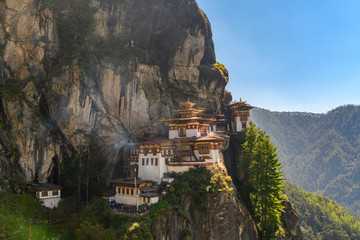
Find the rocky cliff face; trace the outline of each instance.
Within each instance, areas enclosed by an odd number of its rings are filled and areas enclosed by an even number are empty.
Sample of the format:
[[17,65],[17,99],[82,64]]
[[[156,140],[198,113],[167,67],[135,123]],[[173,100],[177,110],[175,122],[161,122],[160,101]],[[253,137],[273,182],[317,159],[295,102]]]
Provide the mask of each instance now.
[[[62,162],[63,151],[68,151],[69,147],[76,150],[81,140],[73,135],[79,129],[97,137],[108,160],[109,170],[114,165],[122,145],[147,127],[154,125],[158,119],[170,116],[179,103],[187,98],[212,112],[221,112],[223,107],[224,89],[228,78],[215,64],[215,57],[209,22],[194,0],[189,1],[161,0],[157,1],[135,0],[62,1],[24,0],[7,0],[0,2],[0,27],[1,113],[2,123],[1,147],[2,155],[19,164],[27,180],[46,180],[52,171],[55,161]],[[79,30],[74,24],[80,24]]]
[[295,210],[292,204],[292,203],[287,200],[284,200],[283,202],[284,208],[285,206],[284,211],[281,217],[281,221],[282,223],[281,225],[285,232],[284,236],[280,236],[276,239],[281,240],[299,240],[303,239],[303,235],[300,228],[299,220],[298,215]]
[[230,240],[254,240],[258,239],[258,235],[255,224],[251,218],[250,214],[246,209],[244,205],[240,204],[233,194],[228,195],[222,194],[217,197],[208,200],[207,212],[205,213],[196,208],[192,202],[187,199],[184,199],[185,211],[186,217],[176,214],[172,214],[167,216],[159,223],[157,232],[159,237],[158,239],[186,239],[209,240],[221,240],[225,239]]

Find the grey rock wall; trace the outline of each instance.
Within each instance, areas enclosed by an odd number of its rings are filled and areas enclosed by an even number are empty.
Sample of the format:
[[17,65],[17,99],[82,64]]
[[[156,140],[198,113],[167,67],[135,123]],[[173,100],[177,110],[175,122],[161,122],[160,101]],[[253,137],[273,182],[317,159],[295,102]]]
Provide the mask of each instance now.
[[94,9],[95,27],[93,36],[108,41],[115,40],[131,53],[127,58],[120,61],[112,56],[106,56],[97,61],[88,60],[90,70],[84,70],[77,59],[69,63],[56,66],[61,43],[59,38],[58,19],[65,16],[69,10],[65,7],[58,16],[43,0],[8,0],[0,2],[0,42],[3,47],[4,75],[3,84],[13,81],[17,82],[27,98],[2,91],[1,99],[3,107],[2,118],[7,120],[9,131],[19,152],[18,161],[27,180],[46,180],[52,171],[54,159],[62,160],[62,151],[69,146],[76,150],[81,140],[73,136],[78,129],[96,135],[108,160],[109,177],[117,159],[118,153],[122,146],[149,126],[155,126],[160,118],[170,117],[175,109],[188,98],[211,112],[221,112],[223,107],[224,89],[228,79],[214,65],[215,57],[210,24],[194,0],[188,1],[107,0],[89,1],[89,6]]

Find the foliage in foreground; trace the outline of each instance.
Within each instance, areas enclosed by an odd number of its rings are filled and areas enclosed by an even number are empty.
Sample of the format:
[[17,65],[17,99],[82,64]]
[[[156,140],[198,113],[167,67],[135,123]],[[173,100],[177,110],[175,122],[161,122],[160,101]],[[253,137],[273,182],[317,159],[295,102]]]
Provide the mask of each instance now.
[[0,194],[0,239],[28,239],[30,235],[30,223],[37,219],[45,221],[45,224],[31,224],[31,229],[32,239],[51,239],[62,234],[61,225],[54,225],[46,224],[46,220],[52,219],[54,216],[50,210],[42,206],[39,201],[29,194]]
[[[137,217],[131,217],[115,214],[113,214],[107,204],[102,200],[98,198],[93,198],[87,206],[79,208],[76,197],[63,199],[60,203],[58,208],[51,210],[44,208],[37,199],[30,195],[26,194],[25,195],[19,194],[0,195],[0,239],[16,235],[15,239],[26,239],[29,235],[29,219],[34,219],[38,218],[47,219],[51,218],[56,219],[62,219],[62,223],[58,225],[48,225],[44,224],[36,225],[32,225],[32,234],[38,239],[46,239],[56,237],[63,239],[112,240],[118,239],[122,240],[141,239],[158,239],[159,223],[171,220],[171,216],[178,215],[178,220],[188,221],[188,217],[184,207],[184,200],[189,199],[194,205],[199,214],[206,214],[207,209],[207,200],[221,194],[232,194],[233,190],[229,185],[232,181],[231,177],[227,176],[222,173],[218,173],[213,175],[205,168],[196,168],[181,174],[176,174],[174,182],[168,190],[167,196],[162,198],[154,207],[149,214]],[[186,229],[180,234],[184,237],[189,236],[190,230]]]
[[285,186],[284,191],[288,198],[293,203],[298,214],[301,228],[305,240],[356,240],[360,239],[360,219],[352,215],[346,210],[334,201],[320,195],[310,193],[305,191],[293,184],[287,183]]
[[264,131],[262,131],[252,122],[250,122],[250,126],[246,131],[246,141],[243,146],[242,165],[248,173],[246,181],[246,184],[249,188],[249,196],[245,196],[250,200],[250,209],[262,239],[269,239],[276,236],[281,222],[280,218],[284,207],[282,203],[282,183],[284,179],[282,178],[281,165],[278,160],[275,147],[273,145],[270,141],[270,137],[266,135]]

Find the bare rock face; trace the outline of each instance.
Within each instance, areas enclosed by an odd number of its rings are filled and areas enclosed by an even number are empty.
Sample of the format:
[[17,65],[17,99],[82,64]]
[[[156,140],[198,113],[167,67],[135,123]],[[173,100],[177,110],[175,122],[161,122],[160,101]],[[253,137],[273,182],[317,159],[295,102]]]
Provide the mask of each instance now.
[[292,204],[292,203],[287,200],[284,200],[283,203],[285,207],[284,212],[281,217],[282,225],[282,226],[285,231],[285,236],[280,236],[275,239],[282,240],[302,240],[303,236],[300,227],[298,216]]
[[[158,1],[136,0],[83,0],[82,8],[90,9],[92,16],[80,16],[81,20],[95,19],[94,25],[90,33],[84,37],[78,34],[82,29],[76,30],[74,36],[65,35],[71,32],[70,20],[65,25],[63,20],[75,15],[72,10],[80,7],[71,1],[65,1],[59,6],[54,7],[55,1],[35,0],[7,0],[0,2],[0,30],[1,84],[4,89],[1,93],[2,109],[1,116],[6,122],[6,136],[14,142],[17,154],[12,156],[13,161],[18,162],[27,180],[46,180],[52,172],[55,160],[61,162],[64,149],[77,149],[81,141],[73,135],[79,129],[96,136],[108,161],[109,177],[117,160],[119,149],[127,142],[150,126],[162,128],[156,124],[159,119],[170,117],[183,100],[189,99],[210,112],[221,113],[224,103],[224,89],[228,78],[213,64],[216,63],[209,21],[194,0],[186,1],[162,0]],[[79,52],[70,57],[63,54]],[[73,51],[65,52],[74,45]],[[15,86],[13,93],[8,91]]]
[[26,179],[37,179],[44,180],[48,177],[53,166],[53,159],[57,156],[61,156],[60,151],[60,143],[57,142],[51,134],[49,129],[44,125],[44,119],[38,116],[36,110],[35,106],[39,106],[40,96],[33,82],[29,82],[24,89],[25,96],[29,100],[25,100],[18,96],[5,95],[4,97],[5,113],[8,118],[8,124],[11,125],[11,130],[15,143],[20,154],[18,159],[20,167],[23,169]]
[[168,239],[172,240],[181,239],[206,240],[221,240],[225,239],[230,240],[259,240],[255,224],[245,206],[231,194],[221,193],[218,196],[208,200],[208,204],[206,212],[201,211],[194,206],[194,203],[185,198],[184,202],[186,217],[176,214],[172,214],[168,215],[160,221],[157,228],[158,239]]
[[125,128],[132,133],[137,133],[137,130],[160,118],[169,117],[175,108],[180,107],[179,103],[189,98],[200,106],[207,108],[213,112],[221,112],[222,99],[224,95],[225,79],[214,65],[215,59],[210,27],[205,16],[203,16],[195,1],[165,1],[151,2],[144,0],[135,1],[127,0],[123,1],[94,1],[92,5],[96,8],[95,16],[97,24],[95,32],[101,37],[114,39],[125,44],[132,51],[139,51],[135,58],[131,58],[126,65],[115,65],[110,61],[101,61],[99,75],[93,80],[103,97],[103,103],[113,117],[121,121]]
[[4,60],[11,70],[16,79],[23,80],[30,77],[39,77],[40,74],[44,74],[44,71],[42,61],[45,54],[55,57],[56,43],[55,21],[52,12],[47,9],[41,10],[36,0],[14,0],[6,0],[5,3],[1,3],[1,23],[2,31],[5,32],[6,44],[4,55]]
[[253,240],[258,239],[258,236],[255,224],[250,215],[243,204],[233,196],[223,194],[218,198],[213,200],[209,207],[210,211],[210,215],[207,219],[210,221],[205,225],[206,227],[207,236],[205,239],[217,240],[226,239],[230,239]]
[[39,112],[40,100],[43,97],[33,82],[26,79],[42,77],[45,73],[42,61],[45,55],[55,57],[56,45],[55,22],[51,11],[47,9],[41,10],[36,1],[31,0],[25,1],[10,1],[0,2],[0,48],[2,65],[0,63],[1,72],[0,81],[3,87],[1,92],[2,110],[2,119],[6,126],[1,126],[6,133],[2,139],[5,146],[11,146],[13,153],[2,155],[8,157],[12,155],[13,162],[15,157],[27,180],[31,180],[35,179],[44,180],[48,177],[52,170],[53,163],[53,159],[57,154],[61,159],[60,148],[60,142],[54,140],[50,133],[50,129],[46,128],[46,122],[41,116]]

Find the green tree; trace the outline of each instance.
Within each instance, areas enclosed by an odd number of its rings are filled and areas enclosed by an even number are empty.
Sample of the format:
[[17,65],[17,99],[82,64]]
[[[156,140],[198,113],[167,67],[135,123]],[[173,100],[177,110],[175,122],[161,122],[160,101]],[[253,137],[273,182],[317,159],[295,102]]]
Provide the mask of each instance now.
[[62,184],[64,185],[64,193],[71,196],[77,191],[78,202],[84,201],[88,202],[95,196],[99,196],[102,190],[106,188],[106,180],[103,175],[106,164],[106,159],[101,148],[102,140],[92,133],[89,134],[82,130],[76,130],[73,135],[74,141],[78,143],[76,149],[69,155],[64,155],[64,161],[61,173]]
[[87,221],[86,221],[82,223],[81,223],[80,227],[75,231],[75,238],[81,240],[108,240],[115,239],[115,234],[113,230],[111,229],[105,229],[102,224],[96,223],[97,224],[92,224]]
[[250,190],[250,200],[252,213],[262,239],[269,239],[275,236],[279,228],[280,222],[280,217],[283,209],[282,200],[282,185],[284,178],[282,177],[281,164],[278,160],[276,149],[270,141],[270,137],[265,134],[265,132],[260,130],[255,124],[251,122],[249,127],[246,132],[246,141],[243,146],[244,148],[244,159],[248,169],[248,183]]

